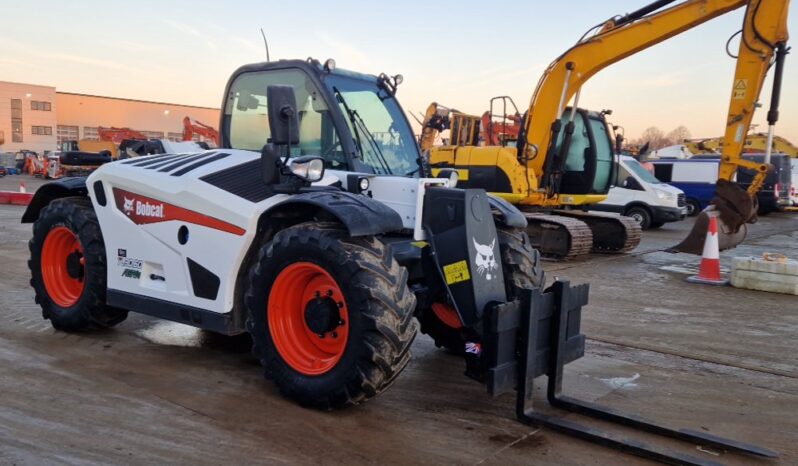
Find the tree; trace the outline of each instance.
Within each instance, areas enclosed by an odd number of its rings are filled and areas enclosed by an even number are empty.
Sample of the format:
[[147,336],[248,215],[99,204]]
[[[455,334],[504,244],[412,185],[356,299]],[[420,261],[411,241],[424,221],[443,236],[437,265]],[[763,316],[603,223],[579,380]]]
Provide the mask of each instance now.
[[666,138],[664,132],[657,127],[650,127],[643,131],[640,137],[632,141],[632,144],[641,146],[647,143],[649,144],[649,150],[655,150],[669,145],[669,142]]
[[666,138],[670,141],[671,144],[682,144],[686,140],[691,138],[691,133],[685,126],[681,125],[676,128],[667,134]]

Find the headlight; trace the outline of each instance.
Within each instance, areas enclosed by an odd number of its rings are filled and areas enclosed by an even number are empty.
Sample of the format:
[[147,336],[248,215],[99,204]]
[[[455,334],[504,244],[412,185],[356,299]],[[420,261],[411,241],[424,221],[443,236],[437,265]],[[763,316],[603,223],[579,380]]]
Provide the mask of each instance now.
[[663,200],[674,201],[676,200],[676,196],[675,194],[660,190],[656,190],[657,197]]
[[289,162],[289,168],[293,174],[309,182],[316,182],[322,180],[324,173],[324,168],[323,159],[312,156],[306,156],[304,157],[299,157],[290,161]]

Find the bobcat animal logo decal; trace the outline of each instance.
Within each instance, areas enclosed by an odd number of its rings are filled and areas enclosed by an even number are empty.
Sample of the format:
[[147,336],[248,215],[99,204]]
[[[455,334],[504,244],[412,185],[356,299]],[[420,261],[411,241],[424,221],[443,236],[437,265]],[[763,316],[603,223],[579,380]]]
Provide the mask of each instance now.
[[484,276],[486,280],[492,280],[494,271],[499,267],[495,258],[494,249],[496,240],[495,237],[489,245],[482,245],[472,238],[472,240],[476,250],[475,263],[477,267],[477,272],[480,276]]
[[124,197],[124,201],[123,208],[125,214],[129,215],[132,213],[133,209],[133,205],[134,199],[129,199],[126,197]]

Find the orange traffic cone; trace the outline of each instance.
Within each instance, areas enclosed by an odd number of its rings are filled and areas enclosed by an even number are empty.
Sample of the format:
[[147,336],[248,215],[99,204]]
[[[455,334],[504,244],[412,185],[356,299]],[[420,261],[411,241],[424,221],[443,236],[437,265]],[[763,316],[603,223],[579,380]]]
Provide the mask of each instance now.
[[709,221],[708,230],[705,241],[698,275],[687,277],[687,282],[717,285],[727,285],[730,281],[721,277],[719,255],[718,230],[717,214],[711,211]]
[[21,182],[19,186],[19,192],[21,193],[25,193],[27,192],[26,189],[24,182]]

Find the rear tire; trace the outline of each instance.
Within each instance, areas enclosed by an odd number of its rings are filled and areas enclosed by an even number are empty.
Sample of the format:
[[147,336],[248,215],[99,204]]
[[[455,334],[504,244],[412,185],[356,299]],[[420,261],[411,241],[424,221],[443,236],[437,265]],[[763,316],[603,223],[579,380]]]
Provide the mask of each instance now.
[[[543,289],[545,285],[545,276],[541,264],[539,252],[533,247],[527,235],[523,230],[501,227],[497,227],[497,233],[508,299],[514,299],[520,296],[520,289]],[[464,354],[464,341],[459,327],[454,327],[449,319],[441,319],[438,312],[430,308],[422,311],[420,315],[421,331],[431,337],[437,347],[443,348],[449,352],[458,355]],[[455,312],[452,307],[450,312]]]
[[282,230],[260,250],[258,258],[250,270],[245,300],[249,314],[247,326],[253,340],[253,354],[263,365],[266,377],[274,380],[283,395],[305,406],[328,409],[357,404],[372,398],[388,388],[410,361],[410,346],[417,332],[417,321],[413,318],[416,302],[415,296],[407,286],[408,273],[393,258],[383,243],[375,237],[350,237],[338,224],[309,222]]
[[698,216],[701,211],[701,207],[699,202],[694,199],[688,199],[686,202],[687,211],[687,215],[691,217]]
[[107,269],[105,248],[102,233],[90,200],[82,197],[68,197],[55,200],[42,209],[33,227],[33,238],[29,241],[30,257],[28,264],[31,274],[30,284],[35,289],[35,300],[42,308],[44,318],[49,320],[56,329],[67,331],[80,331],[92,328],[107,328],[122,322],[127,316],[127,311],[105,305],[106,295]]

